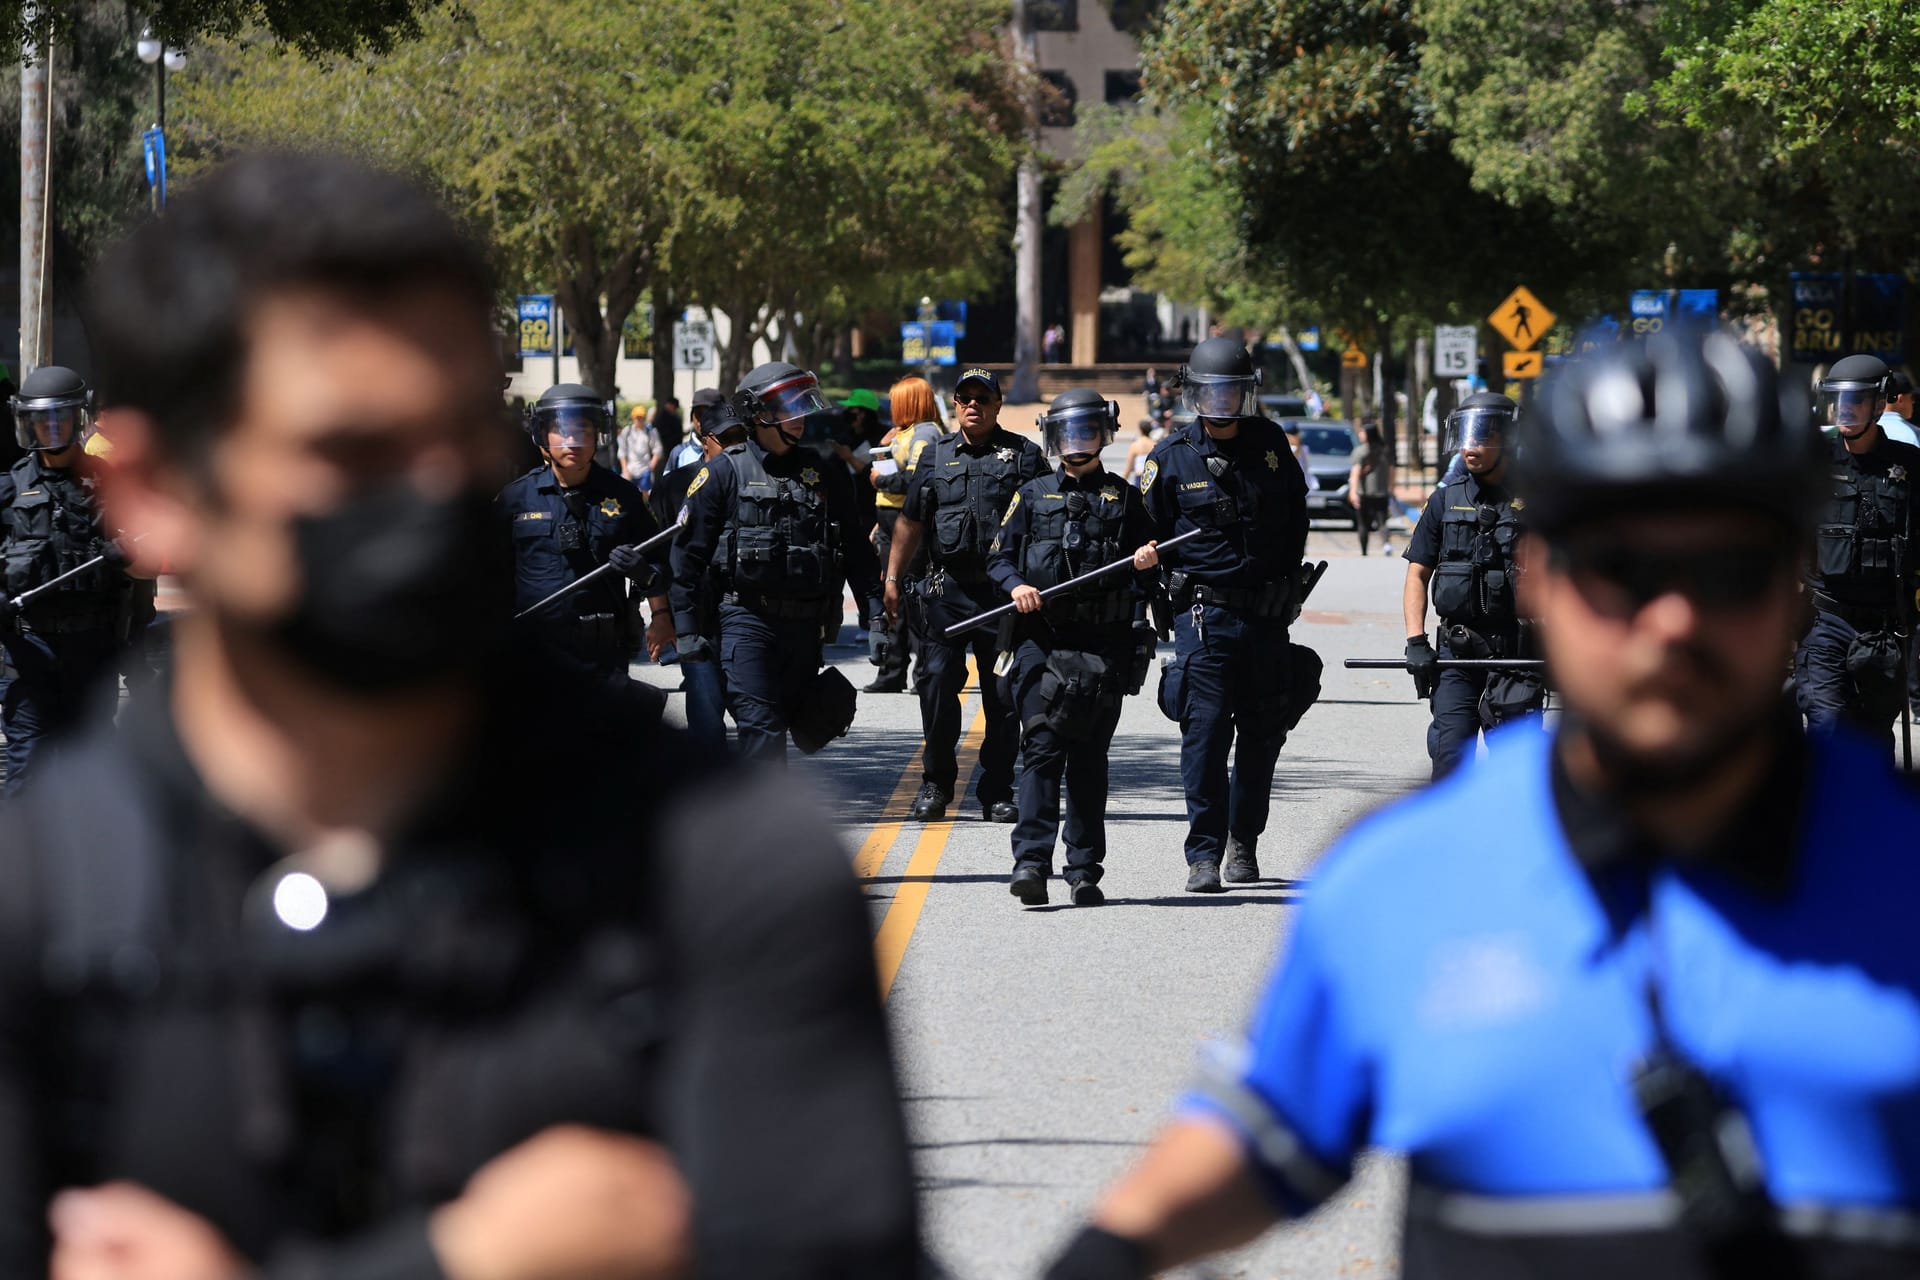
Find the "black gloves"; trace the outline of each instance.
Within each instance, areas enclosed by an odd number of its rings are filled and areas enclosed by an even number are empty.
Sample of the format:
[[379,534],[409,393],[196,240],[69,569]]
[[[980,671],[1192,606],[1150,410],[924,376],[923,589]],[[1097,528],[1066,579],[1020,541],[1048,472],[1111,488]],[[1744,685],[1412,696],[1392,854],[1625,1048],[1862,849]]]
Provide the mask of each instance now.
[[644,583],[651,577],[652,569],[645,557],[635,545],[617,545],[609,552],[608,563],[617,571],[635,583]]
[[1148,1280],[1149,1268],[1144,1246],[1088,1224],[1071,1242],[1045,1273],[1044,1280]]
[[696,632],[689,634],[679,634],[674,645],[680,661],[684,663],[712,661],[714,657],[712,645],[707,637]]
[[1438,658],[1425,634],[1408,638],[1405,651],[1407,668],[1414,681],[1417,698],[1426,699],[1431,697],[1436,687],[1439,674]]
[[897,640],[889,629],[885,613],[881,610],[876,612],[869,618],[868,629],[869,662],[876,667],[884,667]]
[[21,608],[7,595],[0,593],[0,627],[11,627],[20,616]]
[[104,565],[111,568],[123,568],[130,563],[130,554],[116,541],[108,538],[101,546],[99,554],[102,556]]

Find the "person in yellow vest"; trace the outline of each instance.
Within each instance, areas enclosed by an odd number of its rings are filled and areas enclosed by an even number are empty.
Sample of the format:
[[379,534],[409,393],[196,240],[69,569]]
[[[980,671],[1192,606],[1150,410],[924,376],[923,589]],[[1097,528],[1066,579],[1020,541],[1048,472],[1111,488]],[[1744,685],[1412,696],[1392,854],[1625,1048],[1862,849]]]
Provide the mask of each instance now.
[[[893,429],[882,439],[882,446],[869,473],[876,495],[876,520],[873,539],[882,567],[888,563],[894,528],[903,507],[912,474],[925,448],[944,434],[933,389],[925,379],[911,375],[894,384],[889,393]],[[865,692],[906,692],[909,651],[918,647],[911,626],[900,628],[894,643],[884,650],[878,675]],[[913,561],[909,574],[916,578],[926,570],[924,552]]]

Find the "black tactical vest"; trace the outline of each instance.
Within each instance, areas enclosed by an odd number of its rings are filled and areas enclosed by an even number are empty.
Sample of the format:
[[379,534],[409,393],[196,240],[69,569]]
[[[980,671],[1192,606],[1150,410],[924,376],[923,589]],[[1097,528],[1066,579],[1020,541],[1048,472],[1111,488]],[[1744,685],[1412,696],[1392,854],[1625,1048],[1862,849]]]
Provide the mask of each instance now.
[[1909,530],[1906,524],[1914,478],[1898,464],[1883,471],[1861,471],[1840,441],[1831,441],[1832,492],[1818,529],[1816,566],[1820,588],[1846,603],[1878,607],[1892,607],[1899,595],[1899,576],[1909,568]]
[[1238,545],[1248,564],[1247,577],[1252,580],[1269,580],[1292,568],[1281,562],[1276,550],[1291,541],[1286,519],[1290,505],[1285,499],[1293,477],[1283,469],[1299,466],[1283,436],[1275,433],[1278,445],[1261,453],[1251,442],[1252,425],[1263,419],[1244,419],[1241,450],[1250,456],[1244,460],[1219,449],[1206,454],[1190,436],[1183,434],[1179,442],[1199,456],[1202,465],[1191,474],[1205,473],[1212,484],[1201,486],[1169,476],[1177,485],[1176,500],[1183,518],[1200,527],[1218,530]]
[[[1026,583],[1043,591],[1089,570],[1124,558],[1130,549],[1124,546],[1125,483],[1109,476],[1099,489],[1043,492],[1026,491],[1031,505],[1028,534],[1020,556],[1020,574]],[[1047,605],[1048,616],[1057,620],[1095,622],[1124,620],[1132,615],[1131,576],[1116,571]]]
[[1519,501],[1489,502],[1483,496],[1476,501],[1471,478],[1448,483],[1441,495],[1442,524],[1440,557],[1431,578],[1430,599],[1437,614],[1447,623],[1481,627],[1507,627],[1516,623],[1514,550],[1522,529]]
[[811,460],[795,478],[770,476],[750,446],[744,443],[726,449],[737,479],[736,508],[722,545],[719,568],[734,590],[776,597],[808,597],[836,594],[844,577],[844,561],[837,528],[830,519],[823,491],[823,477]]
[[[105,546],[92,493],[73,475],[59,476],[44,468],[31,455],[14,464],[10,472],[16,490],[7,515],[7,536],[4,544],[5,592],[12,597],[45,583],[99,555]],[[124,578],[113,571],[82,574],[45,594],[78,604],[88,596],[105,601],[114,598]]]
[[977,453],[963,451],[957,432],[949,445],[945,440],[930,465],[924,453],[920,466],[928,471],[924,482],[932,487],[933,507],[929,545],[933,560],[953,576],[965,579],[984,579],[986,560],[1011,499],[1024,481],[1021,471],[1021,451],[1016,444]]

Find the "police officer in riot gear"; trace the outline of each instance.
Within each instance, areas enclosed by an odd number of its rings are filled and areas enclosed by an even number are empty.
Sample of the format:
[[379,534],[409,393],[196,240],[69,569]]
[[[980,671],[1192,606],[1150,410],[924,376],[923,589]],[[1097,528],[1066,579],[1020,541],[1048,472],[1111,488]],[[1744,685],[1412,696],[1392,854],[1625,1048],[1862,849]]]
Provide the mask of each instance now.
[[[125,557],[103,530],[94,495],[94,477],[83,447],[92,429],[93,399],[89,386],[71,369],[47,365],[29,374],[11,401],[17,443],[26,453],[0,480],[0,556],[4,556],[4,593],[0,595],[0,643],[6,651],[8,672],[0,686],[0,724],[5,731],[6,794],[14,794],[25,782],[44,737],[69,725],[97,681],[113,675],[134,604],[132,584],[124,570]],[[24,606],[14,600],[105,554],[106,561],[38,593]]]
[[991,673],[997,655],[992,630],[976,630],[949,639],[946,628],[1000,602],[986,571],[992,544],[1016,490],[1045,472],[1045,457],[1038,445],[997,425],[1003,397],[993,372],[979,368],[964,370],[952,393],[959,428],[923,450],[894,529],[885,587],[887,618],[897,620],[901,612],[902,582],[924,542],[931,566],[927,576],[912,584],[912,624],[920,630],[922,646],[917,688],[924,734],[923,782],[910,813],[918,821],[942,818],[958,787],[956,751],[962,729],[960,713],[968,652],[975,656],[986,728],[979,756],[981,775],[976,794],[986,821],[1013,823],[1019,818],[1012,791],[1019,719]]
[[673,556],[672,603],[680,634],[690,637],[681,659],[705,660],[712,645],[698,618],[703,590],[717,589],[718,654],[741,755],[784,761],[790,729],[796,745],[810,752],[845,730],[852,717],[853,688],[835,670],[822,671],[822,634],[837,631],[842,617],[842,588],[847,585],[870,620],[880,614],[876,565],[845,467],[824,464],[816,451],[801,447],[807,416],[827,411],[814,374],[783,362],[770,362],[749,372],[736,389],[735,406],[752,428],[751,439],[727,448],[697,470],[686,492],[683,529]]
[[[1409,562],[1402,602],[1408,631],[1406,658],[1418,695],[1433,702],[1428,744],[1434,779],[1444,776],[1473,748],[1483,730],[1540,708],[1544,700],[1543,683],[1532,673],[1438,668],[1438,658],[1529,658],[1515,597],[1518,570],[1513,557],[1523,526],[1524,504],[1507,488],[1511,470],[1509,453],[1517,407],[1505,396],[1484,391],[1468,398],[1447,418],[1447,448],[1459,454],[1466,474],[1432,492],[1403,556]],[[1428,641],[1424,619],[1430,602],[1441,623],[1438,649]]]
[[1907,648],[1914,618],[1916,585],[1915,540],[1920,524],[1920,450],[1888,438],[1879,420],[1886,407],[1887,364],[1872,355],[1853,355],[1836,362],[1820,386],[1823,409],[1835,436],[1824,443],[1831,493],[1818,525],[1810,587],[1815,616],[1793,660],[1796,699],[1811,728],[1828,728],[1841,721],[1876,735],[1885,734],[1899,715],[1905,697]]
[[613,427],[610,411],[589,387],[560,383],[543,393],[527,414],[527,429],[544,462],[503,489],[496,501],[510,526],[514,548],[516,610],[524,610],[608,562],[616,569],[531,615],[524,621],[552,657],[625,686],[639,628],[635,624],[639,596],[647,598],[652,613],[643,638],[650,657],[657,657],[674,640],[673,619],[666,599],[663,547],[650,560],[635,549],[660,530],[639,487],[597,463],[597,453]]
[[1279,425],[1257,414],[1259,376],[1248,351],[1232,338],[1203,340],[1181,372],[1181,396],[1196,420],[1157,444],[1144,466],[1140,487],[1159,542],[1196,529],[1206,532],[1168,553],[1161,563],[1174,611],[1175,656],[1162,672],[1160,710],[1182,726],[1181,769],[1190,824],[1185,846],[1189,892],[1222,892],[1222,879],[1243,883],[1259,879],[1256,844],[1267,824],[1274,767],[1288,733],[1318,693],[1318,659],[1287,637],[1301,601],[1301,564],[1308,528],[1305,478]]
[[1142,687],[1155,650],[1143,587],[1130,572],[1118,571],[1042,602],[1040,592],[1132,553],[1136,574],[1146,575],[1158,562],[1146,510],[1137,490],[1103,468],[1100,455],[1117,430],[1117,406],[1092,390],[1071,390],[1058,396],[1040,420],[1048,452],[1061,460],[1057,471],[1026,483],[1014,494],[987,564],[993,586],[1012,597],[1017,609],[1006,637],[1012,664],[1006,679],[1022,732],[1017,822],[1012,835],[1014,867],[1009,890],[1026,905],[1043,905],[1061,821],[1061,789],[1065,780],[1066,879],[1074,905],[1101,904],[1109,750],[1125,695]]

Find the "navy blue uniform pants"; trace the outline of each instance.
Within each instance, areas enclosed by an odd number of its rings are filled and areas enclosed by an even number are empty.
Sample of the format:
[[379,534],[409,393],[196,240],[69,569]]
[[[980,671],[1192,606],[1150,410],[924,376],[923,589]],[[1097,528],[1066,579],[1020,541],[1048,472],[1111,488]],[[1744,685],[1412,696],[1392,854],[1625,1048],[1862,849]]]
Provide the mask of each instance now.
[[718,751],[726,747],[725,705],[726,687],[720,664],[711,657],[691,661],[683,657],[680,662],[685,718],[689,734],[698,741]]
[[822,667],[821,623],[816,619],[771,619],[738,604],[722,603],[719,608],[721,661],[726,705],[736,725],[738,751],[743,757],[785,762],[790,709]]
[[937,632],[923,636],[916,690],[920,702],[924,736],[923,779],[954,793],[957,787],[957,748],[961,733],[962,692],[967,680],[966,658],[970,652],[975,658],[985,719],[985,732],[979,756],[980,778],[975,794],[986,805],[1012,798],[1014,765],[1018,742],[1018,719],[1013,706],[1002,694],[1001,683],[992,673],[997,656],[995,629],[989,625],[949,642]]
[[[1439,673],[1431,700],[1431,721],[1427,737],[1427,746],[1432,766],[1431,776],[1436,781],[1445,776],[1474,752],[1484,727],[1478,706],[1491,674],[1488,670],[1443,669]],[[1443,658],[1458,657],[1444,640],[1437,646],[1437,655]]]
[[1223,608],[1204,606],[1175,614],[1175,664],[1169,668],[1161,691],[1162,711],[1174,716],[1182,726],[1181,769],[1190,826],[1184,850],[1188,863],[1222,859],[1229,834],[1252,849],[1267,825],[1274,768],[1284,743],[1289,658],[1287,625],[1279,619],[1249,618]]
[[1862,683],[1849,668],[1848,657],[1860,632],[1845,619],[1821,609],[1814,610],[1814,622],[1794,654],[1795,699],[1811,730],[1829,730],[1843,723],[1872,735],[1888,735],[1898,718],[1905,684],[1904,671],[1891,681]]
[[[1047,650],[1031,639],[1018,645],[1008,682],[1021,726],[1020,769],[1017,792],[1018,819],[1010,838],[1015,865],[1031,864],[1050,872],[1056,840],[1061,833],[1063,782],[1065,801],[1065,880],[1070,884],[1099,882],[1107,843],[1104,820],[1108,794],[1108,754],[1122,708],[1118,697],[1086,736],[1069,739],[1041,720],[1045,712],[1041,677],[1046,667]],[[1127,662],[1124,645],[1101,650],[1110,664]]]
[[11,672],[0,682],[0,729],[4,729],[6,773],[4,793],[13,796],[27,780],[47,737],[68,727],[81,715],[90,694],[116,676],[120,645],[115,632],[103,629],[51,635],[24,633],[8,636],[3,643]]

